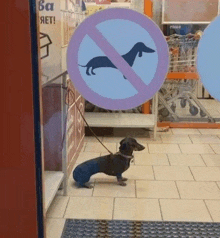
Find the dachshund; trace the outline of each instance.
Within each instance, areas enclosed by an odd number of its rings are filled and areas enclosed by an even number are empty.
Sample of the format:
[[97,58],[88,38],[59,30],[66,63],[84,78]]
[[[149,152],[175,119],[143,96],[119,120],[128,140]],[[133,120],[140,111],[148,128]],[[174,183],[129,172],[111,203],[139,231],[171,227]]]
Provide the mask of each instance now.
[[104,173],[111,176],[116,176],[119,185],[124,186],[127,184],[123,181],[127,181],[127,179],[122,177],[122,173],[126,171],[130,166],[130,163],[134,156],[133,155],[133,151],[141,151],[145,149],[145,147],[137,142],[134,138],[129,138],[125,137],[120,143],[120,147],[119,150],[120,151],[115,154],[111,154],[104,156],[98,157],[84,162],[84,163],[80,164],[74,169],[73,174],[73,178],[76,182],[79,187],[93,188],[85,183],[89,182],[91,176],[97,173]]

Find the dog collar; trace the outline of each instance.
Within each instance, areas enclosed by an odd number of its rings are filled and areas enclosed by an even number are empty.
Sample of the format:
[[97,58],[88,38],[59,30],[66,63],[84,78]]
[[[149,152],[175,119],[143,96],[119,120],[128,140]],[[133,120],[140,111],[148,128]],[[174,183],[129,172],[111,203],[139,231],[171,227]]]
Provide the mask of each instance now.
[[129,159],[133,159],[135,157],[133,155],[129,156],[130,155],[125,155],[120,152],[119,152],[115,154],[118,154],[124,157],[125,158]]

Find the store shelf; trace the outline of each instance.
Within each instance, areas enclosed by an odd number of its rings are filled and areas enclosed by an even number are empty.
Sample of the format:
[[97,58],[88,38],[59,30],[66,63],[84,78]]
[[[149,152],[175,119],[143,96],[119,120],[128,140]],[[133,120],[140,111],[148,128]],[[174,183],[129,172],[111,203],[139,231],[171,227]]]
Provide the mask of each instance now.
[[90,126],[93,127],[108,127],[129,128],[153,128],[155,125],[156,120],[155,119],[155,115],[153,114],[148,114],[128,113],[98,113],[89,112],[85,113],[85,118]]
[[47,211],[57,192],[62,182],[64,177],[64,173],[60,171],[46,171],[44,172],[45,180],[45,207],[46,211]]

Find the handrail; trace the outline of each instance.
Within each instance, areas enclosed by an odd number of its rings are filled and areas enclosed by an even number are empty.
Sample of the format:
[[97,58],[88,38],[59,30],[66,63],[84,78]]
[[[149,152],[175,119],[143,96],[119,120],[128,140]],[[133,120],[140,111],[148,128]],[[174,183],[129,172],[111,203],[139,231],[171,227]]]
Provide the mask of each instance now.
[[67,70],[57,76],[50,80],[46,83],[42,85],[43,88],[47,86],[53,82],[60,77],[65,75],[69,73],[68,72]]

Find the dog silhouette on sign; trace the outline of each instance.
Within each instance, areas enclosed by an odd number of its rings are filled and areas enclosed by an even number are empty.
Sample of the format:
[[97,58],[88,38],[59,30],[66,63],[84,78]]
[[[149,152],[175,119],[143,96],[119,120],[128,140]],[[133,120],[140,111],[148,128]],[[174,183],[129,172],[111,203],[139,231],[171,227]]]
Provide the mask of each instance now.
[[[86,65],[80,65],[78,66],[85,67],[86,67],[86,73],[88,76],[95,75],[94,69],[101,68],[108,68],[106,67],[114,68],[118,69],[117,68],[109,59],[108,57],[104,56],[93,57]],[[148,53],[153,53],[156,51],[148,47],[143,43],[141,42],[137,42],[129,52],[122,56],[127,63],[132,67],[136,58],[137,55],[137,53],[140,58],[141,56],[142,58],[143,52]],[[91,68],[91,73],[89,72],[90,70]],[[124,77],[125,79],[125,76]]]

